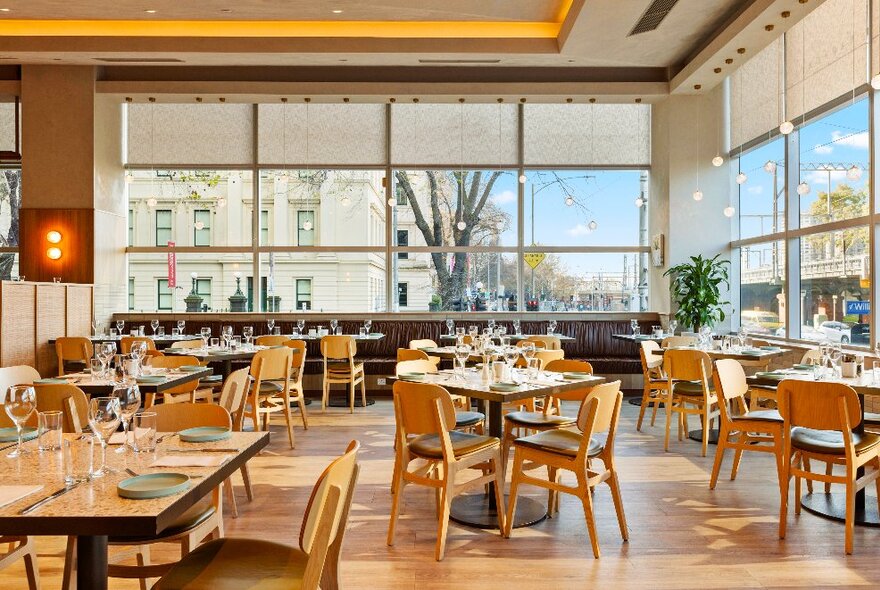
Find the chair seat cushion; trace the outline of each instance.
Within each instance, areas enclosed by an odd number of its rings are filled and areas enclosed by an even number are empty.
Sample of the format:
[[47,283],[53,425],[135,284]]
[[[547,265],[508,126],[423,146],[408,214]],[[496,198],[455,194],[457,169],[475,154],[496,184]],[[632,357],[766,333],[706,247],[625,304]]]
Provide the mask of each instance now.
[[296,590],[300,588],[308,557],[305,553],[294,547],[266,541],[249,539],[223,538],[201,545],[177,563],[153,586],[153,590],[240,590],[244,589],[277,590]]
[[456,411],[456,428],[474,426],[485,420],[485,415],[479,412],[471,411]]
[[783,418],[777,410],[758,410],[756,411],[750,411],[743,415],[733,417],[733,421],[744,421],[746,420],[751,421],[774,422],[783,423]]
[[[458,431],[450,431],[449,433],[454,455],[457,457],[469,454],[500,444],[499,439],[495,437],[471,434]],[[434,459],[442,459],[442,448],[439,435],[435,434],[427,434],[416,437],[409,442],[409,451],[417,456]]]
[[[527,447],[564,455],[568,457],[576,457],[583,437],[581,433],[569,430],[555,429],[516,439],[513,445]],[[605,445],[591,438],[588,449],[588,456],[593,457],[602,452]]]
[[[702,396],[703,394],[702,384],[700,382],[692,381],[681,381],[673,383],[673,391],[675,395],[690,396]],[[714,387],[710,382],[709,387],[710,392],[714,392]]]
[[211,503],[209,497],[207,497],[192,506],[163,531],[157,535],[151,536],[128,537],[126,536],[113,536],[109,537],[109,542],[117,544],[136,544],[149,541],[159,541],[164,538],[170,538],[186,532],[196,527],[212,516],[216,513],[216,509]]
[[273,395],[282,392],[283,386],[277,382],[267,381],[260,381],[259,395]]
[[542,412],[517,411],[506,414],[505,419],[518,426],[543,428],[560,428],[577,424],[575,418],[557,415],[546,415]]
[[[349,375],[351,372],[351,366],[347,363],[328,363],[327,368],[327,372],[335,376],[342,375]],[[363,370],[364,364],[363,362],[356,362],[354,365],[354,371],[358,372]]]
[[[845,451],[841,432],[837,431],[818,430],[800,427],[794,427],[791,432],[791,443],[793,447],[801,450],[818,453],[838,455],[843,455]],[[862,434],[852,433],[856,453],[860,453],[870,449],[880,444],[880,435],[869,433]]]

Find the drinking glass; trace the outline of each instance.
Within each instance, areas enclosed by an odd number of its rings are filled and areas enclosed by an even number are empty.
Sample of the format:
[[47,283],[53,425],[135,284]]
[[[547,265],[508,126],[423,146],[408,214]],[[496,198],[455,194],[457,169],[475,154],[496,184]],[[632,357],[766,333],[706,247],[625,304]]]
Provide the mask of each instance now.
[[211,334],[211,329],[208,327],[202,327],[200,333],[201,337],[203,341],[203,348],[207,348],[208,344]]
[[660,326],[654,325],[656,326],[652,326],[652,336],[655,338],[662,338],[663,333],[662,326]]
[[874,384],[880,384],[880,361],[873,361],[872,366],[872,376]]
[[133,359],[140,365],[147,353],[148,347],[146,342],[142,341],[137,341],[131,344],[130,353]]
[[366,337],[368,333],[367,329],[366,327],[362,327],[359,329],[359,333],[361,337]]
[[267,334],[272,334],[275,324],[275,320],[270,318],[266,320],[268,330]]
[[445,323],[447,328],[448,333],[450,336],[455,334],[455,323],[453,319],[447,318]]
[[38,447],[40,451],[51,451],[61,449],[63,411],[46,411],[44,412],[38,412]]
[[116,449],[115,453],[125,453],[126,447],[130,446],[128,433],[130,421],[132,417],[140,408],[141,400],[141,394],[136,384],[128,384],[115,387],[113,391],[113,397],[117,398],[119,403],[119,411],[122,424],[125,442],[120,448]]
[[638,322],[636,319],[632,319],[631,318],[630,323],[631,330],[634,335],[638,334],[639,326]]
[[465,378],[465,369],[466,363],[471,353],[471,346],[464,344],[462,345],[457,345],[454,352],[456,361],[456,375],[457,379],[464,380]]
[[479,327],[475,325],[470,325],[468,329],[468,331],[469,335],[473,336],[477,336],[479,333]]
[[247,346],[250,348],[253,337],[253,326],[244,326],[242,329],[242,335],[244,336]]
[[103,361],[98,357],[90,359],[90,373],[93,379],[97,379],[101,377],[103,373]]
[[76,437],[64,438],[62,444],[62,450],[65,473],[64,481],[67,486],[89,480],[93,471],[94,437],[88,434],[84,434]]
[[160,323],[158,319],[153,319],[150,324],[153,331],[154,336],[155,336]]
[[516,335],[520,335],[521,333],[521,320],[517,319],[514,319],[512,323],[513,323],[513,325],[514,331]]
[[241,336],[240,336],[234,335],[231,340],[231,344],[232,350],[237,350],[241,348],[242,341],[241,340]]
[[145,336],[145,326],[142,325],[138,327],[138,333],[137,335],[142,337]]
[[116,326],[117,331],[121,336],[123,333],[124,326],[126,321],[122,320],[116,320],[115,324]]
[[116,337],[118,333],[117,329],[115,328],[110,328],[110,337]]
[[98,336],[99,332],[99,324],[96,320],[92,320],[91,324],[92,330],[92,332],[94,336]]
[[464,336],[466,332],[464,327],[456,327],[455,330],[455,335],[458,336]]
[[233,327],[230,325],[224,325],[222,328],[221,334],[227,349],[230,347],[230,343],[232,339],[233,335]]
[[101,447],[101,460],[100,467],[92,473],[95,478],[106,474],[116,472],[106,465],[106,452],[107,442],[120,425],[120,410],[119,397],[95,397],[90,400],[88,418],[90,427],[100,443]]
[[532,380],[537,379],[540,375],[540,359],[536,358],[529,358],[526,360],[527,366],[526,370],[527,374],[527,379]]
[[220,342],[219,338],[210,338],[210,347],[213,348],[218,348]]
[[536,351],[534,343],[528,342],[521,346],[521,352],[524,358],[528,361],[533,358],[534,358]]
[[299,334],[304,334],[304,331],[306,323],[304,319],[298,319],[296,323]]
[[338,320],[333,318],[330,322],[331,334],[335,335],[336,333],[337,328],[338,324]]
[[372,320],[370,319],[365,319],[364,322],[364,327],[365,327],[368,334],[369,334],[372,327]]
[[487,321],[487,325],[490,330],[494,330],[496,323],[495,319],[491,318]]
[[157,421],[157,413],[145,411],[134,414],[132,423],[133,443],[133,450],[136,452],[147,452],[154,451],[156,447]]
[[675,335],[675,332],[678,326],[678,324],[676,320],[672,319],[670,319],[668,323],[669,334],[671,335]]
[[185,320],[178,320],[176,324],[180,335],[184,335],[185,333]]
[[178,336],[180,335],[180,331],[179,328],[175,327],[172,327],[172,337]]
[[30,451],[23,449],[23,426],[26,421],[34,411],[36,406],[35,391],[33,387],[29,385],[15,385],[8,388],[3,402],[6,413],[13,422],[17,430],[18,438],[18,443],[16,449],[9,453],[6,457],[15,458]]
[[517,347],[508,345],[503,348],[503,353],[505,361],[508,366],[513,367],[520,355],[520,351]]
[[158,336],[160,337],[164,337],[165,335],[165,330],[164,326],[159,326],[158,331]]
[[555,319],[551,319],[548,323],[548,334],[551,335],[555,334],[557,326],[557,322]]

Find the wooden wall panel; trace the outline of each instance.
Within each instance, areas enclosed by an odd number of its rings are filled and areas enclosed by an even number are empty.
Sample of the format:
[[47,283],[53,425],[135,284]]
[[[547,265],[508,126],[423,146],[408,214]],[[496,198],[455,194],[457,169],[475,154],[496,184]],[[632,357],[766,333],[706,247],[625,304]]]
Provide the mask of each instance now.
[[67,301],[66,336],[89,336],[92,330],[91,325],[93,310],[93,287],[90,285],[66,285],[67,297]]
[[36,366],[36,335],[35,328],[36,306],[36,286],[32,283],[17,283],[3,281],[0,285],[0,318],[2,318],[2,330],[0,330],[0,366],[23,365]]
[[67,286],[62,284],[48,284],[44,283],[36,285],[36,308],[38,312],[36,319],[36,368],[43,375],[52,375],[57,374],[57,360],[54,346],[49,344],[49,340],[66,335],[67,296],[66,296]]
[[[53,277],[60,277],[63,283],[85,283],[90,284],[94,282],[94,209],[43,209],[21,208],[20,213],[20,237],[19,256],[20,274],[35,282],[52,282]],[[46,239],[46,234],[52,230],[59,231],[63,238],[56,246],[62,250],[62,257],[58,260],[50,260],[46,253],[48,248],[52,246]]]

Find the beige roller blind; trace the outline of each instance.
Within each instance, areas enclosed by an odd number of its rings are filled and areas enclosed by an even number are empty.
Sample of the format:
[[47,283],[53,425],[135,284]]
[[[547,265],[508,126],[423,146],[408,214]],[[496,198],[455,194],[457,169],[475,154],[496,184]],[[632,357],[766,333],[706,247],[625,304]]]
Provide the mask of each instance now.
[[278,164],[339,165],[383,165],[385,161],[385,104],[327,104],[279,103],[259,105],[259,163],[266,165]]
[[0,151],[14,151],[16,146],[15,137],[15,105],[13,98],[2,97],[0,100]]
[[781,103],[782,97],[781,67],[783,40],[779,38],[749,59],[730,76],[730,126],[731,146],[735,148],[766,134],[777,128],[782,121]]
[[253,107],[249,104],[167,104],[135,103],[128,105],[127,113],[128,121],[127,150],[129,164],[144,165],[152,163],[174,165],[249,165],[253,160]]
[[579,165],[587,166],[606,165],[650,165],[650,106],[641,104],[527,104],[524,108],[524,162],[526,166]]
[[826,0],[786,33],[786,101],[788,119],[794,122],[802,115],[849,92],[868,81],[867,65],[868,47],[866,40],[868,23],[868,0]]

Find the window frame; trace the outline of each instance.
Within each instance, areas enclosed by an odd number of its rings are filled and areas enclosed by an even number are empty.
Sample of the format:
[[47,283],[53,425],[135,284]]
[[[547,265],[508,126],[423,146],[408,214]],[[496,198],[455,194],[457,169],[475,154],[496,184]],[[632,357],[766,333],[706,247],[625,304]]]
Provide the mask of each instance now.
[[[160,209],[156,208],[154,212],[155,235],[156,247],[167,247],[168,242],[173,241],[174,235],[174,219],[173,209]],[[160,214],[167,214],[168,218],[168,226],[160,225]],[[168,238],[164,242],[160,241],[160,232],[168,232]]]

